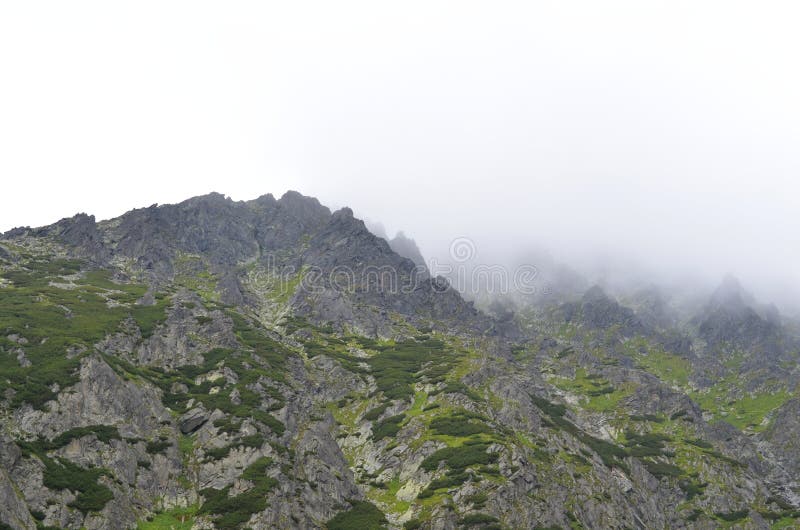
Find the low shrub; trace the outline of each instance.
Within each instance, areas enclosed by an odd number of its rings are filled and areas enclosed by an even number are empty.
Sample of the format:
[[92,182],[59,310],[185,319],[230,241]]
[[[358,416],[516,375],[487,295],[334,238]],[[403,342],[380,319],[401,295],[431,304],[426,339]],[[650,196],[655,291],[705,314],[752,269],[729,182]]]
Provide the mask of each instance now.
[[348,511],[341,512],[328,521],[326,526],[328,530],[351,530],[355,529],[364,530],[379,530],[385,528],[388,522],[384,514],[373,504],[367,501],[349,501],[352,507]]
[[400,423],[404,420],[404,415],[400,414],[387,418],[374,426],[372,432],[372,438],[376,442],[384,438],[396,436],[400,429]]

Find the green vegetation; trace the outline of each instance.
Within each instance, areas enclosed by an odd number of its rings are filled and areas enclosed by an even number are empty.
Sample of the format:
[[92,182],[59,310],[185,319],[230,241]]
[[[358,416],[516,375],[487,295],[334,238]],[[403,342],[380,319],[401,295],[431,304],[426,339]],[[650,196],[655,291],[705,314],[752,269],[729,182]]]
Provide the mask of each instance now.
[[[303,319],[295,317],[287,319],[287,331],[302,329],[314,332],[314,338],[303,342],[308,357],[323,354],[335,358],[341,362],[344,367],[355,373],[368,373],[373,376],[384,401],[401,400],[412,401],[414,394],[413,384],[417,382],[437,383],[446,381],[448,375],[459,359],[458,355],[441,340],[424,335],[404,341],[379,341],[361,336],[349,335],[343,339],[333,336],[330,330],[311,325]],[[347,352],[348,344],[372,353],[369,357],[363,359],[354,357]],[[366,370],[359,365],[363,362],[368,366]],[[454,391],[463,391],[461,387],[454,387]],[[376,417],[381,415],[376,411]]]
[[214,426],[218,428],[220,432],[229,434],[229,435],[238,433],[241,427],[241,421],[236,421],[230,417],[226,417],[215,420],[213,423]]
[[31,442],[21,441],[17,442],[24,456],[28,458],[36,457],[44,464],[43,483],[48,488],[56,490],[69,490],[79,493],[70,506],[84,512],[100,511],[113,497],[112,491],[104,485],[98,483],[98,478],[111,475],[106,469],[94,468],[85,469],[70,461],[60,458],[51,458],[45,453],[64,447],[73,440],[86,436],[93,435],[107,444],[111,439],[121,439],[115,427],[98,425],[93,426],[75,428],[65,432],[50,441],[41,439]]
[[587,409],[597,411],[611,411],[615,409],[622,398],[630,394],[632,389],[628,386],[617,388],[601,377],[595,374],[590,374],[582,367],[576,370],[575,377],[571,379],[563,378],[553,378],[552,383],[561,389],[584,397],[584,405]]
[[116,428],[103,425],[95,425],[88,427],[78,427],[65,432],[50,441],[40,439],[33,442],[17,442],[25,457],[37,457],[44,465],[43,480],[45,487],[56,490],[68,490],[78,492],[78,497],[69,505],[85,513],[99,511],[115,496],[106,486],[97,483],[99,477],[111,475],[107,470],[99,468],[86,469],[62,458],[50,458],[45,452],[58,449],[83,436],[94,435],[100,440],[105,442],[120,438]]
[[205,489],[200,492],[205,500],[199,509],[198,514],[208,514],[214,517],[215,528],[226,529],[238,528],[249,520],[253,514],[263,511],[267,508],[266,494],[277,484],[276,480],[266,475],[266,471],[272,464],[272,458],[262,457],[245,469],[240,477],[254,483],[253,488],[234,496],[229,496],[230,486],[220,490],[210,489]]
[[110,474],[107,470],[95,468],[85,469],[73,463],[63,459],[54,460],[44,456],[38,456],[46,466],[43,475],[44,486],[50,489],[59,490],[69,490],[78,492],[76,499],[68,505],[85,513],[102,510],[109,501],[113,499],[113,493],[105,486],[98,483],[99,477]]
[[749,514],[749,510],[743,509],[731,512],[717,512],[714,514],[716,518],[726,522],[734,522],[742,520],[746,518]]
[[266,441],[262,435],[258,434],[254,434],[240,438],[233,443],[229,445],[218,448],[205,449],[205,456],[210,459],[217,460],[223,459],[229,455],[231,450],[241,447],[256,448],[260,448]]
[[683,386],[687,386],[691,370],[691,363],[685,358],[666,351],[660,346],[651,344],[646,337],[637,337],[625,342],[626,353],[637,362],[638,367],[653,374],[668,383]]
[[418,342],[413,340],[399,343],[391,346],[379,347],[379,353],[367,359],[367,363],[379,389],[387,400],[402,399],[411,399],[414,394],[412,384],[424,378],[431,382],[442,380],[454,361],[454,356],[447,349],[442,341],[435,339],[429,339]]
[[485,514],[479,513],[475,513],[464,516],[459,522],[462,528],[467,528],[475,526],[482,526],[491,523],[499,522],[496,517]]
[[482,433],[492,433],[493,431],[489,426],[481,421],[483,418],[479,415],[473,414],[466,411],[462,411],[446,416],[438,416],[433,419],[430,424],[431,430],[437,434],[458,437],[466,437]]
[[665,423],[665,418],[655,415],[651,414],[637,415],[629,415],[629,418],[633,421],[642,422]]
[[[147,337],[164,317],[169,298],[159,293],[157,305],[143,306],[134,304],[147,290],[146,286],[111,282],[109,271],[88,271],[74,281],[64,277],[74,278],[80,271],[80,262],[55,259],[48,261],[28,259],[20,269],[4,271],[1,276],[12,283],[4,288],[0,301],[0,354],[10,357],[0,364],[0,395],[8,389],[13,390],[12,406],[28,403],[37,408],[42,408],[46,402],[55,398],[56,390],[75,384],[82,351],[87,351],[108,334],[116,330],[122,321],[130,316],[142,327],[142,334]],[[21,350],[32,365],[23,367],[14,358]]]
[[[174,410],[184,410],[190,399],[204,404],[209,410],[218,409],[237,419],[252,418],[264,424],[277,435],[281,435],[286,427],[263,407],[265,397],[271,401],[269,411],[283,407],[286,400],[275,384],[285,381],[286,360],[290,353],[283,345],[259,331],[245,317],[229,310],[237,337],[246,346],[245,350],[217,348],[204,354],[204,362],[198,366],[188,365],[169,371],[143,366],[135,366],[118,358],[105,356],[106,361],[119,373],[125,376],[144,378],[162,389],[164,404]],[[234,385],[227,385],[224,377],[213,381],[205,380],[198,383],[196,379],[223,366],[238,374],[238,382]],[[185,384],[189,392],[176,394],[171,392],[175,383]],[[254,391],[250,388],[260,382],[266,397]],[[234,421],[225,419],[224,429],[234,429]],[[238,405],[231,398],[234,389],[239,393]],[[218,387],[219,391],[215,393],[210,392],[213,387]],[[274,383],[263,384],[267,380]]]
[[196,293],[206,302],[215,302],[219,300],[219,294],[217,288],[218,279],[214,274],[209,271],[209,267],[203,257],[198,255],[183,253],[178,253],[174,261],[175,273],[174,281],[176,285],[189,289]]
[[377,419],[387,410],[391,403],[387,402],[367,411],[362,418],[369,421],[373,421]]
[[703,494],[708,484],[707,482],[699,482],[692,478],[688,478],[686,479],[681,479],[678,484],[680,488],[685,494],[688,500],[692,500],[694,498]]
[[628,455],[636,457],[655,457],[664,455],[665,451],[664,442],[668,442],[672,439],[666,435],[658,433],[649,433],[641,435],[627,430],[625,436],[626,440],[625,445],[628,449]]
[[419,500],[431,497],[435,494],[437,490],[446,489],[460,486],[467,482],[470,479],[475,479],[477,475],[458,470],[450,470],[442,477],[434,480],[422,491],[418,495]]
[[447,447],[438,450],[423,460],[420,466],[425,470],[430,472],[436,470],[441,462],[445,462],[448,468],[460,471],[470,466],[476,465],[494,463],[497,459],[497,455],[493,453],[491,454],[486,452],[490,444],[480,441],[467,441],[463,445],[455,447]]
[[[16,392],[12,402],[13,407],[27,401],[38,409],[55,396],[51,386],[65,387],[78,382],[74,372],[78,365],[77,359],[67,360],[62,353],[70,347],[87,347],[101,338],[107,328],[113,328],[118,322],[116,318],[111,323],[101,318],[94,320],[93,315],[104,311],[106,305],[104,300],[90,292],[82,294],[48,286],[46,281],[23,281],[24,275],[5,273],[5,277],[16,281],[13,287],[6,287],[0,300],[0,345],[10,358],[13,351],[20,347],[30,361],[37,367],[23,368],[12,359],[0,364],[0,390],[10,388]],[[26,342],[19,346],[8,339],[9,335],[20,335]]]
[[146,451],[150,454],[156,454],[163,453],[173,445],[169,440],[165,439],[158,439],[160,440],[151,441],[147,443],[146,447]]
[[376,442],[386,437],[394,437],[400,431],[400,423],[404,420],[404,415],[400,414],[387,418],[374,426],[372,436]]
[[351,505],[350,509],[346,511],[338,513],[335,517],[328,521],[326,526],[328,530],[351,530],[355,529],[364,530],[379,530],[385,528],[388,523],[384,514],[372,503],[365,501],[349,501]]
[[134,306],[131,310],[131,315],[141,330],[142,338],[147,339],[151,337],[155,331],[156,327],[166,320],[166,310],[172,300],[160,293],[156,295],[156,304],[149,306],[140,305]]
[[157,514],[147,521],[142,521],[138,523],[137,530],[190,530],[194,524],[197,507],[193,506],[188,508],[177,508]]
[[94,426],[80,427],[71,429],[57,436],[51,441],[45,440],[41,438],[33,442],[18,442],[28,453],[38,455],[61,448],[67,445],[72,441],[86,436],[93,435],[101,442],[108,443],[114,439],[122,439],[116,427],[103,425],[92,425]]
[[623,448],[603,440],[598,439],[587,434],[579,429],[571,422],[564,417],[566,410],[565,406],[558,404],[554,404],[542,398],[532,395],[530,396],[535,405],[541,409],[549,418],[545,420],[545,425],[561,429],[569,433],[578,439],[598,455],[606,466],[610,468],[617,467],[627,471],[629,467],[624,463],[624,458],[628,456],[628,452]]
[[694,392],[691,397],[705,410],[712,412],[716,418],[727,422],[741,430],[748,429],[760,431],[766,427],[765,420],[771,412],[783,405],[792,395],[782,388],[773,392],[763,392],[752,394],[746,394],[742,397],[734,400],[728,397],[731,387],[725,387],[722,383],[705,392]]
[[643,462],[649,473],[650,473],[657,478],[668,477],[679,477],[684,474],[681,468],[671,464],[662,462],[655,462],[648,460],[644,460]]

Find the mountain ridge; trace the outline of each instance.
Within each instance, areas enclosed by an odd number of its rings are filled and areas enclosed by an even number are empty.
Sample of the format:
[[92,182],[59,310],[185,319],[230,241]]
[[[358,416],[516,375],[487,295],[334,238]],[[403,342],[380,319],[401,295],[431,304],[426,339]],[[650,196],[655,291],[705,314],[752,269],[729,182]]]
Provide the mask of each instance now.
[[796,449],[798,388],[797,350],[793,330],[774,318],[757,317],[779,331],[780,343],[726,314],[720,321],[713,303],[687,326],[665,317],[664,300],[647,292],[633,308],[598,286],[584,288],[582,298],[495,319],[479,311],[441,278],[433,278],[371,231],[346,208],[332,212],[316,200],[291,191],[279,199],[269,195],[238,203],[214,193],[174,204],[141,208],[103,222],[83,213],[45,227],[13,229],[0,237],[0,524],[13,528],[356,528],[429,529],[484,528],[788,528],[800,522],[800,454]]

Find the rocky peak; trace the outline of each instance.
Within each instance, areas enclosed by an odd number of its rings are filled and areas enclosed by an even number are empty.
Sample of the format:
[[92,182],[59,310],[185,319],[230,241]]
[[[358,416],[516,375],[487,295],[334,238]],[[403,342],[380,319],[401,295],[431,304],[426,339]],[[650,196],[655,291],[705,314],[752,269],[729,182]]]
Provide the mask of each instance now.
[[675,313],[670,307],[661,290],[654,286],[650,286],[639,290],[632,296],[632,301],[636,314],[643,323],[649,327],[665,329],[673,327],[676,323],[677,319]]
[[582,298],[583,303],[586,304],[598,303],[605,304],[615,303],[605,292],[599,285],[594,285],[585,292]]
[[401,231],[396,234],[396,236],[388,242],[393,251],[402,256],[411,260],[419,267],[426,268],[425,260],[416,243],[412,238],[406,236],[404,232]]
[[563,304],[562,309],[565,319],[569,322],[578,322],[590,328],[599,329],[617,325],[624,334],[632,334],[642,331],[643,325],[630,308],[621,305],[607,294],[600,286],[595,285],[585,292],[580,302]]
[[752,295],[744,289],[738,279],[731,275],[726,275],[723,279],[721,283],[712,294],[709,300],[708,305],[709,309],[722,309],[734,312],[740,312],[747,308],[755,305],[755,300]]
[[[154,285],[172,282],[187,259],[216,277],[224,301],[237,305],[247,299],[243,263],[269,270],[268,275],[314,267],[326,292],[310,302],[294,307],[319,320],[353,322],[353,315],[363,316],[364,311],[354,312],[353,306],[371,306],[382,321],[389,321],[387,310],[410,316],[424,314],[433,307],[432,317],[486,329],[492,326],[454,291],[442,293],[424,271],[417,271],[415,262],[395,252],[385,240],[375,236],[347,206],[333,213],[314,198],[289,190],[279,200],[268,194],[251,201],[234,201],[218,192],[194,197],[177,204],[156,205],[130,211],[115,219],[98,223],[90,216],[82,214],[36,231],[32,235],[52,237],[80,256],[103,266],[110,266],[120,257],[133,261]],[[344,290],[337,291],[329,276],[338,267],[346,267],[355,283]],[[379,329],[381,325],[371,322],[368,328]],[[434,296],[442,298],[438,303],[431,303]]]
[[305,196],[296,191],[289,190],[277,202],[279,206],[283,207],[287,212],[291,212],[295,217],[308,220],[314,220],[318,222],[331,216],[330,210],[324,206],[315,198]]
[[769,355],[776,355],[783,351],[785,344],[780,323],[780,317],[776,308],[765,312],[767,316],[762,316],[753,296],[743,289],[738,280],[729,275],[725,277],[720,285],[714,292],[705,308],[694,320],[699,323],[698,333],[712,348],[724,345],[731,347],[748,349]]

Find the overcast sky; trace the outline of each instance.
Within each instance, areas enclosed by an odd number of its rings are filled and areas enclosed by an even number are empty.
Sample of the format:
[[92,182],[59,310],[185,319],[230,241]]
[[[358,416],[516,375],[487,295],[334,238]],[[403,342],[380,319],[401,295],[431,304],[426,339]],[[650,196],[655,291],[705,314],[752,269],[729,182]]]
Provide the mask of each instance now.
[[107,219],[134,207],[177,201],[214,190],[240,200],[294,188],[333,206],[351,205],[358,214],[415,237],[427,255],[439,254],[455,236],[472,237],[485,258],[538,243],[569,259],[598,253],[676,272],[690,270],[714,277],[728,271],[791,293],[800,286],[800,9],[795,2],[674,1],[434,2],[163,2],[2,2],[0,12],[0,231],[19,225],[43,225],[82,210]]

